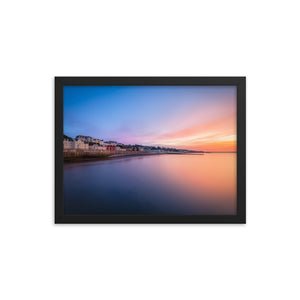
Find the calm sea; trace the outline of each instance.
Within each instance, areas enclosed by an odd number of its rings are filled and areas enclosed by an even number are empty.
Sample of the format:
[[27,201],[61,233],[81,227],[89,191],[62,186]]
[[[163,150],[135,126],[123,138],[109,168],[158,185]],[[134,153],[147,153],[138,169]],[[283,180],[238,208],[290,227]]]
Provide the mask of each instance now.
[[77,163],[69,163],[64,165],[64,206],[65,214],[236,214],[236,153],[210,153],[206,154],[167,155],[139,156],[100,161]]

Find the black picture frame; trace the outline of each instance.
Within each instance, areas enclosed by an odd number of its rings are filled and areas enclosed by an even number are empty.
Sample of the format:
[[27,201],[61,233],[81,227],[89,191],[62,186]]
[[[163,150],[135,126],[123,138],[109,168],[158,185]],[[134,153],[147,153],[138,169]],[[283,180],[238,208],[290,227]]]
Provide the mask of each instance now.
[[[64,223],[136,223],[246,223],[246,77],[55,77],[55,224]],[[63,207],[63,168],[64,164],[63,153],[63,89],[64,85],[71,86],[132,85],[150,86],[169,85],[181,85],[220,86],[233,85],[237,86],[237,215],[65,215]]]

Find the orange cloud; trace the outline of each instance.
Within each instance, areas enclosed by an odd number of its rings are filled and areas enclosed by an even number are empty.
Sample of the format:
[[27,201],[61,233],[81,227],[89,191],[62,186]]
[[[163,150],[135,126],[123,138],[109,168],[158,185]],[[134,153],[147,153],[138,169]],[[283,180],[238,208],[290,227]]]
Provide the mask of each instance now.
[[159,136],[155,139],[157,143],[165,145],[173,145],[178,148],[183,148],[191,150],[208,151],[236,151],[236,115],[232,115],[223,118],[212,121],[199,125],[193,126],[173,132],[166,133]]

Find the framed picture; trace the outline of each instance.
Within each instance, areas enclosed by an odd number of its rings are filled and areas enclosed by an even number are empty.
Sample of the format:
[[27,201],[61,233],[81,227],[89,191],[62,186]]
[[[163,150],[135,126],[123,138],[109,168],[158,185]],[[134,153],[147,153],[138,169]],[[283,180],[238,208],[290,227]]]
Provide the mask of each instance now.
[[246,77],[55,77],[55,223],[246,223],[246,95]]

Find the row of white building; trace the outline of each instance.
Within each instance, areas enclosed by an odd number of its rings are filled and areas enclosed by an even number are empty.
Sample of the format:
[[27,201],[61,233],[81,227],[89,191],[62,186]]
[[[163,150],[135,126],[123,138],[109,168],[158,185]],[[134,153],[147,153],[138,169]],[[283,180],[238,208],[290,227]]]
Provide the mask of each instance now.
[[118,147],[116,142],[104,142],[103,140],[99,139],[95,139],[89,136],[85,136],[79,135],[74,139],[65,136],[64,139],[63,144],[64,150],[74,150],[78,149],[82,150],[103,151],[125,151],[125,149],[120,149],[122,148]]
[[77,135],[79,136],[76,136],[75,140],[78,140],[89,143],[95,143],[101,145],[105,144],[104,143],[104,141],[100,139],[96,139],[89,136]]

